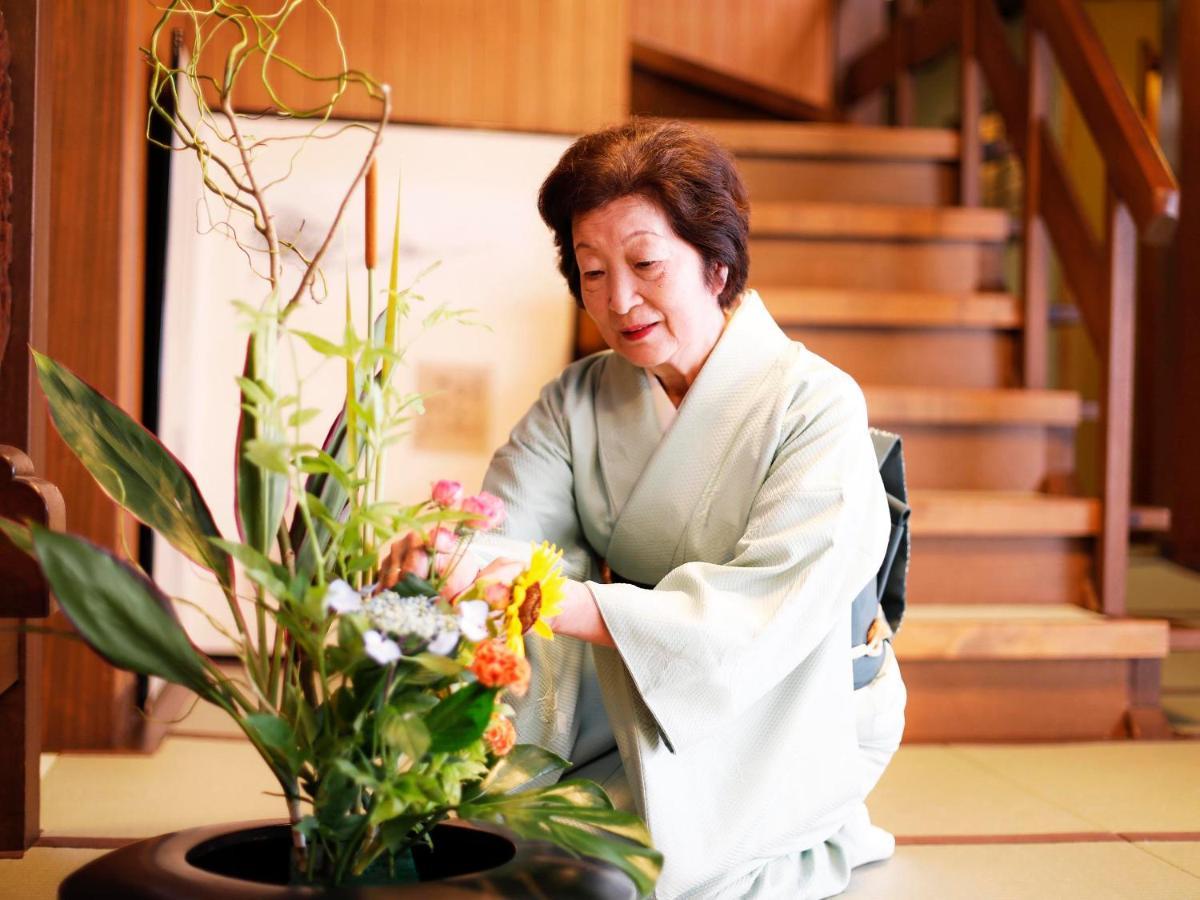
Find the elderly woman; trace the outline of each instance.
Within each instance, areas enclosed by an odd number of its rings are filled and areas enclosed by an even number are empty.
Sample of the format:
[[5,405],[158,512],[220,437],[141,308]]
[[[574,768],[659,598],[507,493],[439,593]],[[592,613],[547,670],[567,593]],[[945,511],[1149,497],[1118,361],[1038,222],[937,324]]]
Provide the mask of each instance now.
[[493,460],[483,486],[506,502],[508,537],[552,541],[565,549],[569,586],[555,641],[526,638],[535,681],[517,717],[521,740],[541,743],[574,760],[576,774],[596,777],[643,815],[665,860],[658,897],[825,897],[843,891],[854,866],[891,855],[893,838],[869,823],[863,801],[900,741],[905,693],[890,647],[874,680],[854,691],[849,638],[852,601],[881,568],[890,522],[859,387],[849,376],[785,336],[754,292],[746,289],[748,221],[747,195],[729,155],[701,133],[683,124],[637,121],[581,138],[569,148],[541,188],[539,211],[554,234],[566,283],[611,349],[577,361],[546,387]]

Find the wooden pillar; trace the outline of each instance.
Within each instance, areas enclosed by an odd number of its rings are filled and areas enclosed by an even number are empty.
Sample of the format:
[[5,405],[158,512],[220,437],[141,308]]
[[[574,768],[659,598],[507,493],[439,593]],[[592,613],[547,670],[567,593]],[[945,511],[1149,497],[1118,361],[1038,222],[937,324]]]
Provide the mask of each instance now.
[[1026,137],[1023,226],[1023,268],[1022,285],[1025,311],[1022,348],[1023,386],[1038,390],[1047,386],[1048,305],[1050,243],[1042,211],[1043,145],[1045,131],[1044,127],[1049,111],[1051,67],[1050,51],[1043,34],[1030,22],[1026,28],[1028,105],[1025,131]]
[[1192,1],[1178,3],[1177,54],[1179,97],[1178,133],[1179,143],[1180,218],[1176,236],[1174,317],[1169,326],[1174,341],[1176,366],[1172,383],[1171,423],[1174,431],[1171,488],[1172,527],[1169,553],[1175,561],[1200,571],[1200,467],[1196,463],[1196,449],[1200,444],[1200,419],[1196,414],[1196,399],[1200,394],[1200,307],[1200,255],[1195,251],[1200,244],[1200,3]]
[[[0,0],[0,184],[4,188],[0,196],[0,515],[12,518],[30,517],[52,527],[63,527],[62,497],[53,486],[36,477],[33,457],[41,461],[44,439],[42,408],[31,390],[32,367],[26,346],[45,347],[48,257],[50,82],[48,3],[44,0]],[[32,560],[0,537],[0,756],[0,857],[20,856],[39,836],[42,657],[42,637],[36,633],[13,630],[48,614],[50,593]]]
[[980,113],[982,102],[982,82],[980,66],[976,54],[976,0],[963,0],[962,8],[960,51],[960,203],[964,206],[976,206],[980,205],[982,152],[980,134]]
[[[139,3],[56,0],[54,11],[52,182],[50,227],[54,261],[50,272],[48,352],[136,417],[140,402],[144,191],[147,70],[136,49],[148,36],[148,22],[154,8]],[[45,746],[49,749],[118,747],[127,744],[137,721],[135,676],[111,667],[79,642],[49,637],[45,643]],[[67,503],[69,529],[117,552],[137,547],[135,526],[97,486],[54,431],[47,438],[44,475],[61,488]],[[50,625],[68,628],[64,615],[55,612]]]
[[1108,231],[1107,314],[1109,322],[1107,345],[1100,350],[1102,372],[1101,389],[1101,484],[1102,518],[1098,558],[1098,584],[1103,612],[1111,616],[1124,616],[1128,557],[1131,471],[1132,421],[1137,245],[1137,231],[1128,207],[1120,201],[1109,203]]

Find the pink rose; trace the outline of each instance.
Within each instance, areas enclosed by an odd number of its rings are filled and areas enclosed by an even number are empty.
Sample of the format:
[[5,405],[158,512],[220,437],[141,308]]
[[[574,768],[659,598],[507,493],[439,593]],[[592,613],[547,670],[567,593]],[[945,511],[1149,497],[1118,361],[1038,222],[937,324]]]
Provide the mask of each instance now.
[[445,508],[455,507],[463,498],[463,487],[460,482],[449,480],[439,480],[433,485],[432,498],[437,504]]
[[427,546],[431,548],[438,554],[452,554],[457,547],[459,539],[453,531],[443,526],[436,526],[429,535]]
[[469,527],[482,530],[490,530],[503,522],[505,517],[505,510],[503,500],[487,492],[480,492],[479,494],[466,498],[462,503],[462,510],[476,515],[464,523]]

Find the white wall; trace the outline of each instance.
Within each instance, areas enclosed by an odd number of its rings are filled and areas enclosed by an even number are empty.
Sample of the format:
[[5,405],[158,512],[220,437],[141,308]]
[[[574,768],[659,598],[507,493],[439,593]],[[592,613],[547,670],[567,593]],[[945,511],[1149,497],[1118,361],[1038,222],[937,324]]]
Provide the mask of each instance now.
[[[483,368],[487,375],[487,439],[479,452],[436,452],[417,448],[411,436],[391,453],[388,490],[397,500],[423,497],[433,479],[447,477],[477,488],[491,455],[539,391],[568,361],[575,309],[555,265],[552,239],[536,213],[536,189],[570,141],[562,137],[390,125],[379,158],[379,291],[386,288],[397,179],[401,180],[401,284],[438,259],[442,264],[421,283],[427,309],[440,302],[477,309],[476,318],[492,330],[445,323],[416,343],[406,369],[398,373],[401,388],[416,390],[416,369],[422,362]],[[201,198],[195,157],[181,152],[174,159],[166,302],[160,432],[165,443],[192,470],[224,534],[235,535],[233,474],[238,395],[234,379],[243,364],[245,338],[230,300],[262,301],[266,283],[250,275],[246,257],[229,238],[209,229],[210,218],[227,217],[219,202]],[[307,141],[287,182],[269,193],[284,231],[304,220],[300,241],[311,245],[323,230],[365,144],[365,133],[356,131],[330,141]],[[208,576],[160,541],[155,550],[154,578],[171,594],[194,601],[224,622],[230,621],[223,598]],[[308,300],[293,318],[293,325],[340,340],[344,306],[345,256],[340,235],[325,260],[330,296],[321,305]],[[329,411],[307,426],[307,438],[319,444],[341,403],[344,374],[332,364],[306,380],[302,403]],[[361,262],[363,222],[360,196],[353,201],[343,230],[352,265],[352,287],[360,333],[365,329],[366,288]],[[228,644],[198,611],[181,604],[178,610],[195,643],[209,652],[228,651]],[[286,166],[285,145],[268,145],[261,160],[264,170],[282,172]],[[256,137],[295,132],[295,123],[267,120],[252,125]],[[297,347],[298,371],[311,374],[320,359],[304,345]],[[419,306],[405,332],[412,337],[423,313]]]

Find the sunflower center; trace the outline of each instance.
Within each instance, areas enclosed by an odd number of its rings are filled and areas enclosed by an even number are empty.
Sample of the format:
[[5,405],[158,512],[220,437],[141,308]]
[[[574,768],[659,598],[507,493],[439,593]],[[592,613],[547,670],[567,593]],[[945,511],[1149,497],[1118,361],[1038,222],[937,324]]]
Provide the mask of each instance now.
[[525,597],[518,613],[518,617],[523,633],[528,631],[538,619],[541,609],[541,590],[540,583],[535,582],[527,587]]

